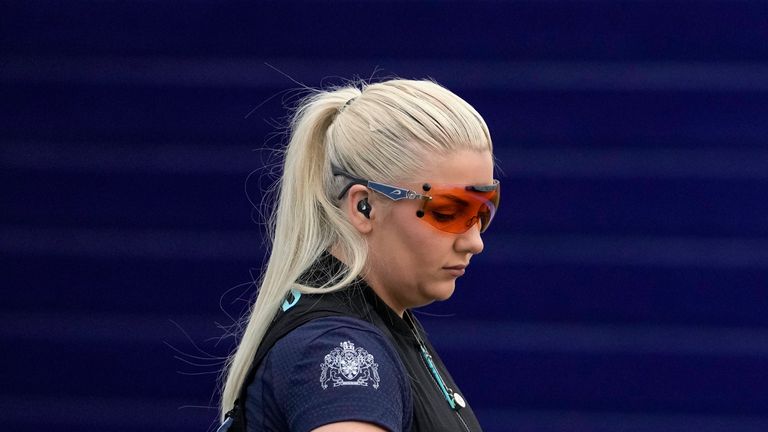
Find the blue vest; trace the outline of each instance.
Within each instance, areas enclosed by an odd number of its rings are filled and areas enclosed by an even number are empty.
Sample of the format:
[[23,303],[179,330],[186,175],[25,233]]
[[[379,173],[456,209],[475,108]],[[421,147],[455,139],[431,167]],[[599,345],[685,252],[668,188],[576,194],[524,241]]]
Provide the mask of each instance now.
[[[247,388],[252,381],[260,364],[277,341],[301,325],[318,318],[332,316],[344,316],[359,319],[374,325],[397,352],[410,378],[412,398],[412,431],[436,431],[477,432],[482,430],[470,406],[461,398],[464,408],[446,400],[446,388],[452,393],[460,394],[458,388],[426,336],[420,324],[410,312],[406,311],[414,324],[415,329],[388,307],[363,280],[359,280],[342,290],[331,293],[310,295],[291,292],[269,328],[257,351],[233,409],[227,413],[225,422],[218,431],[225,432],[247,432],[244,404],[247,397]],[[300,278],[301,283],[319,287],[330,274],[334,274],[344,265],[330,254],[324,254],[312,268]],[[431,357],[427,362],[413,331],[418,333]],[[442,381],[436,380],[436,372]]]

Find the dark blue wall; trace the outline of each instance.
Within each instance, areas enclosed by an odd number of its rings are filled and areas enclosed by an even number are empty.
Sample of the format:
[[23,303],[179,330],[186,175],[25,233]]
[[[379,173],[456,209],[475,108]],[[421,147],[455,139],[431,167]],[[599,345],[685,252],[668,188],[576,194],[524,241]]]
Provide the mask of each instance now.
[[766,431],[768,425],[768,3],[761,1],[399,1],[280,1],[250,2],[186,1],[43,1],[0,2],[0,254],[2,261],[0,424],[12,431],[203,431],[213,426],[217,372],[235,340],[223,331],[251,300],[250,273],[258,274],[266,250],[251,202],[261,200],[259,175],[284,137],[274,135],[298,86],[282,73],[310,86],[340,82],[338,77],[432,77],[458,93],[485,115],[493,134],[504,187],[503,209],[486,237],[486,251],[476,258],[451,301],[429,307],[423,321],[487,431]]

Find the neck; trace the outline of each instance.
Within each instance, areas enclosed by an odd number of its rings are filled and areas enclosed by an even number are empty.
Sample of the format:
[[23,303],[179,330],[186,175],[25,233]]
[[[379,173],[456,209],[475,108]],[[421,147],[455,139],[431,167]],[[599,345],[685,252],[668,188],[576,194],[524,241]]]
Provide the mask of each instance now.
[[[378,282],[371,276],[370,272],[366,272],[369,273],[362,278],[371,288],[378,297],[401,318],[403,318],[406,308],[399,304],[386,290],[382,288],[382,284]],[[341,249],[335,245],[330,248],[330,254],[347,266],[349,268],[349,264]]]
[[380,299],[401,318],[403,318],[406,308],[402,306],[397,302],[384,290],[380,288],[380,284],[377,284],[373,281],[366,279],[365,280],[368,284]]

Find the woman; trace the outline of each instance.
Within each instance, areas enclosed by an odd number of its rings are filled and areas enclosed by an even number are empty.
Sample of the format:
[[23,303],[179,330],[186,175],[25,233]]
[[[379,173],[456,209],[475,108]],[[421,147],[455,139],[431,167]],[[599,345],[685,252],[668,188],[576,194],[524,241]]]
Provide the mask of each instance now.
[[451,296],[471,257],[484,249],[481,235],[495,214],[500,187],[493,177],[492,143],[485,122],[471,106],[451,92],[430,81],[391,80],[357,88],[353,86],[315,93],[296,112],[286,153],[278,203],[272,219],[272,250],[252,313],[238,349],[231,360],[222,399],[222,431],[481,431],[472,411],[410,310]]

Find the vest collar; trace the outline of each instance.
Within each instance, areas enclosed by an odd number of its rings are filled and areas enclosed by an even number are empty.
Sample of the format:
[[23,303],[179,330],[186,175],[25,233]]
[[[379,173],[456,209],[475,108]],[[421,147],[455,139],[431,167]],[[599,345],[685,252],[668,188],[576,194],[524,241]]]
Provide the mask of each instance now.
[[[341,291],[349,300],[353,307],[360,307],[366,305],[376,312],[391,330],[406,338],[415,340],[411,327],[406,320],[402,318],[384,302],[362,278],[358,277],[346,288]],[[346,268],[346,265],[326,250],[318,259],[299,279],[300,283],[315,287],[319,287],[341,271]],[[413,316],[409,309],[404,313]]]

